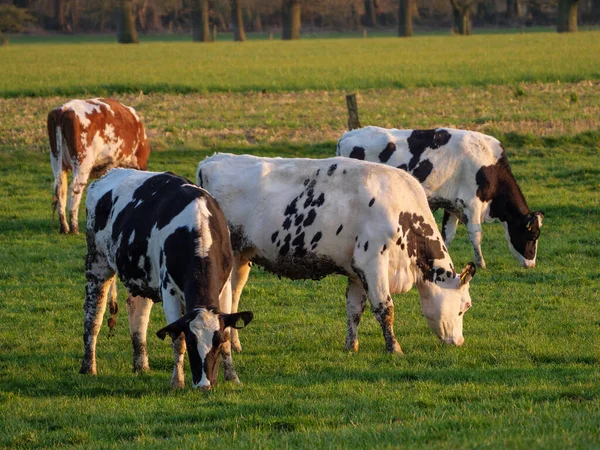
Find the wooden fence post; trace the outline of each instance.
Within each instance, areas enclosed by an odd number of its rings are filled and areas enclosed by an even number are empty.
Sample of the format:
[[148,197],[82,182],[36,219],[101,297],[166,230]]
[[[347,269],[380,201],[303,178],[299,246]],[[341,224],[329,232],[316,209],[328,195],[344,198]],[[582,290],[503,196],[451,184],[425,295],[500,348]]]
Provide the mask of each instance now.
[[358,109],[357,105],[356,94],[346,94],[346,99],[348,111],[348,126],[349,130],[360,128],[362,127],[359,120]]

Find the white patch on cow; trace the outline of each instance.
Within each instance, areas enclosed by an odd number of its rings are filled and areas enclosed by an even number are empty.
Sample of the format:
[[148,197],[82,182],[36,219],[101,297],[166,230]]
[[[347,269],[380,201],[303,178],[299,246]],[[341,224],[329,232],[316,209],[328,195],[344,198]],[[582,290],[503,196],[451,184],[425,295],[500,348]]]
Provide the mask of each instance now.
[[99,104],[97,104],[84,100],[76,99],[68,102],[62,105],[61,110],[71,110],[75,113],[83,128],[87,128],[91,122],[86,115],[92,115],[101,112],[102,106],[110,108],[106,103],[100,102],[96,102],[97,99],[93,99],[93,101]]
[[205,198],[200,198],[198,202],[198,207],[196,219],[196,225],[198,232],[199,230],[200,237],[196,251],[196,255],[202,257],[207,257],[212,244],[212,237],[209,223],[209,219],[212,215],[208,209]]
[[200,310],[196,317],[189,323],[190,331],[196,336],[197,344],[197,349],[203,364],[202,377],[199,382],[193,384],[193,388],[205,388],[210,387],[210,382],[205,371],[204,363],[206,356],[211,350],[214,333],[220,330],[220,325],[218,315],[205,309],[200,309]]
[[128,243],[129,246],[130,244],[130,247],[133,243],[135,238],[135,229],[134,229],[130,236]]
[[141,121],[139,117],[134,109],[135,108],[129,107],[131,106],[126,106],[138,122],[142,122]]
[[138,267],[141,269],[145,269],[144,268],[145,259],[144,256],[140,256],[138,263]]
[[136,203],[134,207],[134,208],[138,208],[143,202],[143,199],[139,199]]

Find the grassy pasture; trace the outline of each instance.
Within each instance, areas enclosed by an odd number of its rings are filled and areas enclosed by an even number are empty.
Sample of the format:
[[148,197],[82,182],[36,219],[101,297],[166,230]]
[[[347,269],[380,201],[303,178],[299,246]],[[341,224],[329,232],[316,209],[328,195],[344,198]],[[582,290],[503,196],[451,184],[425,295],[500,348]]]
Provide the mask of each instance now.
[[[582,82],[514,83],[519,67],[504,65],[506,82],[490,85],[454,73],[449,86],[393,88],[374,85],[358,93],[362,124],[403,127],[455,126],[491,132],[504,140],[514,172],[532,208],[546,211],[536,269],[522,270],[509,253],[500,224],[485,225],[483,248],[489,270],[478,272],[470,288],[475,305],[465,318],[465,345],[459,349],[440,346],[422,318],[415,290],[396,298],[396,333],[406,356],[398,358],[385,354],[382,332],[369,311],[359,327],[360,352],[345,353],[344,279],[332,276],[319,282],[293,282],[253,269],[241,306],[255,311],[255,320],[241,334],[244,352],[233,357],[243,385],[220,383],[212,393],[169,389],[171,346],[153,336],[164,323],[160,304],[154,308],[148,340],[152,372],[141,376],[132,375],[124,289],[120,289],[120,312],[115,337],[108,340],[105,325],[98,342],[98,377],[81,377],[78,372],[82,350],[85,236],[60,236],[50,220],[51,176],[44,122],[48,110],[66,101],[66,97],[0,99],[0,434],[0,447],[157,448],[171,447],[300,448],[378,448],[401,447],[466,448],[598,448],[600,421],[600,279],[597,268],[600,257],[600,91],[597,79],[597,56],[589,52]],[[150,170],[169,170],[192,178],[198,161],[216,151],[288,156],[330,157],[336,139],[345,128],[344,90],[261,92],[139,95],[133,83],[119,99],[135,107],[144,117],[153,148]],[[450,249],[455,264],[462,267],[473,255],[463,226]],[[39,65],[23,66],[12,84],[17,96],[28,94],[27,72],[43,72]],[[120,73],[123,86],[137,74],[133,65]],[[80,52],[80,46],[62,46],[66,59]],[[22,60],[39,47],[19,46]],[[95,81],[88,79],[87,94],[96,95]],[[424,55],[422,64],[432,64],[436,51]],[[86,72],[73,68],[72,79],[83,79]],[[61,85],[47,79],[48,92]],[[564,50],[577,60],[577,47]],[[362,77],[353,67],[347,76]],[[85,46],[91,52],[104,43]]]
[[600,31],[571,34],[544,33],[472,36],[468,38],[441,36],[431,36],[407,40],[394,38],[309,40],[290,42],[277,41],[219,42],[207,46],[186,42],[163,42],[124,46],[114,43],[56,45],[14,45],[0,49],[0,96],[99,95],[106,93],[156,92],[173,93],[207,92],[286,91],[452,86],[465,86],[530,82],[571,82],[600,79]]

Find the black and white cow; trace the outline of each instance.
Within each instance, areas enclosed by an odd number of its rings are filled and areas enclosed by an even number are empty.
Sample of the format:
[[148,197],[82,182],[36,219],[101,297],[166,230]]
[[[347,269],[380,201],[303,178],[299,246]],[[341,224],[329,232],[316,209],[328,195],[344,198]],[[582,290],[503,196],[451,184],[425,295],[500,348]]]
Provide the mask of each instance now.
[[[368,297],[375,315],[382,328],[388,352],[402,353],[393,331],[394,309],[391,293],[407,292],[415,283],[419,291],[422,310],[430,327],[442,341],[457,345],[463,344],[463,315],[471,305],[469,282],[475,271],[474,265],[467,266],[461,275],[457,274],[437,228],[422,187],[410,175],[382,165],[355,161],[345,158],[334,158],[321,160],[301,159],[262,158],[245,155],[217,154],[199,163],[196,182],[209,191],[218,201],[228,220],[235,258],[232,275],[233,311],[237,310],[240,295],[249,275],[251,261],[273,273],[293,279],[320,279],[329,274],[343,274],[349,278],[346,298],[347,326],[346,349],[358,350],[357,326],[360,322]],[[234,331],[232,338],[234,348],[239,350],[239,341]]]
[[221,354],[226,380],[238,380],[232,364],[228,329],[242,319],[245,326],[252,318],[252,312],[231,314],[231,297],[230,280],[233,258],[226,220],[216,201],[204,190],[184,179],[169,173],[144,172],[131,169],[114,169],[101,179],[90,185],[87,195],[87,224],[86,297],[84,305],[84,355],[80,372],[96,374],[96,342],[106,306],[107,291],[116,273],[129,291],[128,308],[134,355],[134,371],[147,370],[146,334],[152,302],[162,302],[168,325],[156,333],[163,340],[168,333],[172,337],[175,363],[171,384],[176,387],[184,386],[183,355],[187,345],[194,387],[208,389],[215,383],[218,370],[218,358]]
[[337,143],[337,155],[390,165],[411,173],[423,185],[432,209],[445,209],[442,228],[445,243],[449,246],[455,235],[458,219],[466,224],[477,265],[485,269],[486,265],[481,251],[482,225],[484,221],[498,220],[502,223],[510,251],[524,268],[535,267],[538,241],[544,213],[540,211],[531,211],[513,175],[505,153],[499,141],[493,137],[478,132],[446,128],[426,130],[400,130],[369,126],[364,128],[346,132]]

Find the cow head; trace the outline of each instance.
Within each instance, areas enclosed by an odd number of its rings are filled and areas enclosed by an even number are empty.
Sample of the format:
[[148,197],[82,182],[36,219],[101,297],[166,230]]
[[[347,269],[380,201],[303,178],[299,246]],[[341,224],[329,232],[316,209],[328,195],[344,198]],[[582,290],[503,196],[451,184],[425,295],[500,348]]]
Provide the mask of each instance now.
[[229,314],[221,314],[213,310],[202,308],[198,308],[191,311],[176,321],[159,330],[156,335],[163,340],[168,333],[174,341],[183,333],[184,334],[191,368],[194,388],[210,389],[216,382],[218,371],[218,361],[223,343],[229,339],[228,327],[239,329],[243,328],[253,319],[253,313],[249,311]]
[[418,284],[422,311],[430,328],[439,338],[442,342],[454,345],[460,346],[464,343],[463,332],[463,316],[472,305],[469,289],[469,284],[476,271],[475,263],[470,262],[460,274],[446,280],[442,283],[427,282]]
[[538,242],[539,237],[544,215],[543,211],[536,211],[522,218],[524,219],[509,224],[504,221],[503,224],[511,252],[524,268],[531,268],[535,267]]

